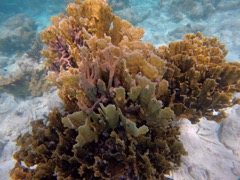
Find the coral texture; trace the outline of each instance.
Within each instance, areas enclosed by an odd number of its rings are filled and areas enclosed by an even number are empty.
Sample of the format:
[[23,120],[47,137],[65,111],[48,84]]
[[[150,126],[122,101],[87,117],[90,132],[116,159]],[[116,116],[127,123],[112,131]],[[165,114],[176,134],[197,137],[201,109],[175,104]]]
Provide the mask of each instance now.
[[215,38],[206,38],[200,33],[195,34],[187,34],[183,40],[183,41],[170,43],[168,47],[159,47],[159,53],[161,57],[167,60],[168,70],[164,77],[170,84],[169,88],[171,96],[171,101],[163,101],[167,106],[168,104],[178,117],[179,118],[183,117],[192,120],[192,122],[196,122],[200,117],[204,116],[211,120],[215,120],[219,122],[226,116],[222,108],[233,105],[238,102],[237,98],[232,100],[232,92],[239,92],[240,90],[238,85],[240,81],[240,63],[227,63],[225,58],[227,51],[224,45]]
[[[40,120],[31,123],[33,133],[27,133],[20,137],[17,144],[21,149],[13,155],[17,162],[15,167],[10,174],[13,179],[161,179],[172,170],[176,169],[181,164],[181,156],[187,154],[178,138],[179,132],[178,127],[174,125],[174,121],[182,117],[187,117],[195,120],[202,115],[208,115],[210,109],[220,109],[231,105],[230,98],[231,93],[239,90],[234,85],[239,78],[239,64],[226,64],[224,57],[227,52],[222,44],[215,39],[204,39],[201,34],[189,35],[181,42],[175,42],[166,47],[155,48],[151,44],[140,41],[144,31],[140,28],[135,28],[129,23],[112,14],[111,9],[104,1],[92,0],[81,1],[76,0],[75,3],[69,4],[66,10],[68,14],[56,16],[51,19],[53,24],[41,33],[43,41],[49,48],[41,53],[47,58],[46,65],[49,69],[48,79],[59,88],[59,94],[65,106],[65,114],[60,114],[57,109],[50,113],[46,121]],[[219,69],[217,65],[224,67],[224,71]]]

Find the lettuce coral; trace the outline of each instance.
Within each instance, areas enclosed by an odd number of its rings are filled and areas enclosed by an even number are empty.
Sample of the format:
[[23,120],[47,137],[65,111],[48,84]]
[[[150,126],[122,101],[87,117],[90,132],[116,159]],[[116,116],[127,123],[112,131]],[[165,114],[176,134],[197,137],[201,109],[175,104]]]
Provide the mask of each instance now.
[[[169,104],[179,118],[184,117],[191,119],[194,122],[198,121],[198,118],[204,116],[209,119],[215,120],[219,122],[225,117],[225,113],[220,109],[233,105],[235,100],[232,102],[232,92],[239,92],[237,85],[239,83],[240,75],[240,63],[227,63],[225,57],[227,55],[227,51],[224,45],[215,38],[206,38],[200,33],[195,34],[190,34],[186,35],[183,41],[175,42],[170,43],[169,47],[159,47],[159,53],[161,57],[167,60],[168,64],[168,71],[166,74],[165,78],[171,85],[169,89],[172,93],[171,97],[171,101],[165,102]],[[215,111],[219,111],[218,115],[213,115]]]
[[[41,52],[46,59],[46,65],[49,69],[48,79],[59,88],[59,94],[65,106],[65,114],[60,114],[57,109],[50,113],[46,121],[38,120],[31,123],[32,133],[27,133],[20,137],[17,144],[21,148],[13,155],[17,162],[10,174],[13,179],[136,179],[161,179],[172,170],[176,169],[181,164],[181,156],[187,154],[182,144],[178,138],[179,130],[173,121],[185,116],[192,118],[208,115],[209,108],[219,109],[231,105],[230,98],[231,93],[239,90],[234,85],[239,79],[239,65],[226,63],[224,58],[226,51],[220,42],[214,39],[204,39],[201,34],[193,35],[187,35],[183,42],[175,42],[166,47],[161,47],[157,50],[153,45],[141,41],[144,31],[140,28],[135,28],[129,23],[112,14],[111,9],[105,2],[97,0],[89,0],[83,1],[75,0],[75,3],[69,4],[67,8],[68,15],[60,15],[52,18],[53,25],[44,30],[41,34],[43,41],[49,48]],[[224,83],[220,80],[228,77],[234,78]],[[221,64],[225,71],[219,71],[217,64]]]

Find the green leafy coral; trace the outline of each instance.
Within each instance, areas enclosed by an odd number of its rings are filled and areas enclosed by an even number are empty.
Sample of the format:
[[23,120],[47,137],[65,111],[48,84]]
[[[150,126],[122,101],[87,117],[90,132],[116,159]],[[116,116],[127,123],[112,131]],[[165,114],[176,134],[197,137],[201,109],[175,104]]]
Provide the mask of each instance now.
[[[210,98],[213,102],[206,107],[219,109],[231,105],[230,94],[235,91],[239,91],[239,83],[235,86],[239,78],[239,65],[224,62],[225,51],[221,54],[218,49],[220,59],[204,54],[200,43],[196,44],[187,41],[179,42],[180,46],[172,44],[168,47],[162,47],[157,49],[150,44],[140,41],[144,31],[140,28],[135,28],[129,23],[112,14],[110,7],[104,1],[92,0],[80,1],[76,0],[74,4],[69,4],[67,8],[68,15],[61,14],[57,17],[52,17],[53,24],[41,33],[43,41],[49,48],[42,53],[46,60],[46,65],[49,69],[49,78],[59,89],[59,94],[65,106],[65,115],[61,114],[56,110],[49,114],[46,123],[42,120],[31,122],[32,134],[26,133],[18,141],[19,151],[15,153],[14,157],[17,161],[16,165],[10,174],[13,179],[133,179],[161,179],[172,170],[180,166],[181,156],[187,154],[178,138],[180,133],[178,128],[173,122],[184,115],[192,119],[197,111],[196,118],[208,113],[207,108],[201,104]],[[217,76],[217,71],[209,70],[202,75],[202,69],[211,69],[209,64],[222,62],[230,73],[222,72]],[[218,41],[215,41],[216,47],[213,42],[209,43],[208,48],[219,49]],[[221,79],[227,76],[235,78],[225,83],[221,83]],[[193,52],[193,47],[199,50],[197,55],[186,55]],[[195,37],[201,35],[187,35]],[[35,169],[29,167],[37,165]],[[224,89],[226,94],[221,94]]]

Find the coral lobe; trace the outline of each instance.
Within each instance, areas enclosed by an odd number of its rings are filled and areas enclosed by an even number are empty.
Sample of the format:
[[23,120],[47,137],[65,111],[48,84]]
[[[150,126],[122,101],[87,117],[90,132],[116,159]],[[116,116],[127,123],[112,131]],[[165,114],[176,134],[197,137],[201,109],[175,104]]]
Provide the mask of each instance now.
[[[186,35],[183,41],[170,43],[169,47],[162,46],[157,49],[150,44],[140,40],[144,32],[142,28],[135,28],[129,23],[112,14],[111,9],[105,2],[97,0],[87,0],[83,2],[76,0],[75,3],[69,4],[67,8],[68,16],[62,14],[51,19],[53,25],[41,32],[43,42],[49,47],[41,53],[46,59],[46,65],[49,69],[48,79],[59,88],[59,94],[65,106],[65,114],[60,114],[57,109],[50,113],[46,121],[38,120],[31,123],[32,133],[25,133],[18,141],[19,150],[13,157],[18,161],[10,174],[13,179],[137,179],[163,179],[166,174],[180,166],[181,156],[187,154],[178,137],[180,133],[178,127],[172,122],[183,117],[189,118],[195,123],[199,117],[205,116],[219,121],[226,116],[221,109],[232,105],[231,98],[233,92],[239,92],[239,84],[240,66],[236,63],[226,63],[225,57],[228,50],[215,38],[204,38],[201,33]],[[212,110],[220,111],[219,116],[213,116]],[[31,169],[31,165],[37,168]],[[22,162],[27,165],[23,167]]]

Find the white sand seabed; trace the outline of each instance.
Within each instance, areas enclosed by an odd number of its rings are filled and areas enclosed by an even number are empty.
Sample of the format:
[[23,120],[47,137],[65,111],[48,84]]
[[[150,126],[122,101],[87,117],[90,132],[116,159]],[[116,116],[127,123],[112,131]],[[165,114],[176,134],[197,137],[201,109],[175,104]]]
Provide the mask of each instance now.
[[[182,166],[176,171],[169,176],[175,180],[190,180],[194,179],[201,180],[219,180],[236,180],[240,178],[240,105],[237,105],[232,108],[225,109],[229,116],[220,124],[202,118],[199,124],[191,124],[189,120],[183,118],[179,123],[181,132],[180,139],[188,152],[188,156],[182,157],[183,161]],[[26,100],[22,100],[16,99],[11,95],[4,93],[0,95],[0,180],[8,180],[8,171],[13,167],[15,162],[12,158],[13,153],[17,150],[15,143],[20,134],[30,130],[30,122],[37,119],[45,118],[50,111],[56,106],[62,108],[59,97],[56,90],[51,90],[42,96]],[[161,44],[167,44],[171,41],[176,40],[181,40],[181,38],[175,39],[169,36],[169,33],[179,27],[184,26],[190,23],[193,27],[195,23],[199,23],[205,27],[202,33],[206,36],[213,37],[218,37],[227,47],[229,51],[227,58],[228,61],[240,61],[240,31],[239,10],[223,12],[217,12],[210,18],[203,21],[195,22],[188,19],[184,19],[178,23],[170,22],[169,16],[156,8],[154,9],[155,4],[146,1],[146,5],[133,6],[137,12],[143,12],[147,9],[151,9],[151,14],[147,19],[137,25],[145,30],[145,35],[142,41],[147,41],[152,43],[157,46]],[[48,24],[45,17],[38,16],[37,21],[40,25],[39,29],[42,29],[44,23]]]
[[31,130],[30,125],[31,121],[39,119],[43,119],[47,117],[48,113],[56,107],[60,109],[63,109],[60,99],[57,94],[57,90],[52,89],[41,97],[36,97],[32,99],[26,100],[17,100],[11,95],[4,93],[0,96],[0,129],[0,180],[6,180],[9,178],[8,175],[9,170],[13,168],[15,162],[12,157],[13,153],[18,149],[15,145],[17,138],[22,134],[26,132]]
[[[232,108],[228,108],[226,111],[229,116],[220,124],[213,121],[209,121],[204,118],[201,119],[200,123],[196,124],[191,124],[189,120],[185,119],[180,120],[179,123],[181,133],[180,138],[188,152],[188,156],[182,156],[183,161],[182,166],[176,171],[171,174],[172,178],[177,180],[196,179],[200,180],[213,179],[233,180],[240,177],[240,140],[239,136],[240,132],[240,105],[237,105]],[[13,167],[15,162],[12,158],[13,153],[17,150],[15,143],[20,134],[30,130],[30,122],[37,119],[45,118],[50,110],[52,110],[55,106],[62,109],[59,97],[57,95],[57,90],[53,90],[40,97],[38,97],[24,101],[18,101],[11,96],[5,93],[1,95],[0,116],[0,180],[4,180],[8,179],[8,171]]]
[[179,122],[181,134],[179,139],[183,142],[184,146],[188,153],[188,156],[182,157],[183,162],[181,166],[178,171],[172,173],[173,179],[180,180],[194,179],[201,180],[211,179],[232,180],[237,180],[240,176],[240,119],[240,105],[237,105],[232,108],[227,108],[228,118],[219,124],[213,121],[209,121],[204,118],[197,124],[191,124],[189,120],[183,119]]

